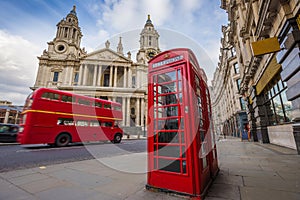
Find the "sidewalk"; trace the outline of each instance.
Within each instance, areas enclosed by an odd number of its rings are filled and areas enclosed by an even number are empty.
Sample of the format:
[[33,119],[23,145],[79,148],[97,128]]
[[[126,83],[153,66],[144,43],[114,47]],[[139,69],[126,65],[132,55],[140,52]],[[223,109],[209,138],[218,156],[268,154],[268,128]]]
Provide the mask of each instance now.
[[[67,163],[15,171],[0,173],[0,199],[15,200],[28,200],[37,199],[46,200],[50,199],[77,200],[125,200],[150,200],[154,199],[167,200],[174,200],[183,199],[183,197],[175,196],[168,194],[149,191],[145,190],[146,178],[146,153],[135,153],[126,155],[104,158],[100,160],[91,160]],[[241,142],[240,139],[230,138],[220,140],[217,144],[219,160],[220,173],[209,190],[205,200],[239,199],[248,200],[271,199],[275,200],[280,199],[300,199],[300,157],[296,151],[272,145],[249,142]]]

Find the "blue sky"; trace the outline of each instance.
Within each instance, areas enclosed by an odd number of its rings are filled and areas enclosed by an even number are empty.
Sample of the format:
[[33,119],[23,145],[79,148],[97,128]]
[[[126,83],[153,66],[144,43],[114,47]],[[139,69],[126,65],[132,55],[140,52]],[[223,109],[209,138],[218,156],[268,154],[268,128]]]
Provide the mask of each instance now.
[[88,53],[99,48],[103,48],[106,40],[110,40],[111,44],[111,48],[115,50],[119,36],[123,36],[123,42],[124,52],[131,51],[134,56],[139,48],[139,35],[146,21],[148,13],[151,15],[151,19],[160,36],[160,49],[163,50],[180,47],[184,47],[191,48],[196,55],[200,64],[206,72],[210,81],[218,62],[221,35],[221,25],[227,25],[227,15],[225,11],[220,8],[220,0],[87,0],[83,1],[77,0],[0,0],[0,99],[11,101],[16,105],[20,105],[24,104],[25,98],[32,91],[28,88],[34,85],[38,66],[38,61],[37,56],[41,55],[44,49],[47,49],[47,42],[52,41],[56,33],[56,24],[72,10],[73,5],[76,5],[76,10],[83,36],[81,43],[81,47],[85,47]]

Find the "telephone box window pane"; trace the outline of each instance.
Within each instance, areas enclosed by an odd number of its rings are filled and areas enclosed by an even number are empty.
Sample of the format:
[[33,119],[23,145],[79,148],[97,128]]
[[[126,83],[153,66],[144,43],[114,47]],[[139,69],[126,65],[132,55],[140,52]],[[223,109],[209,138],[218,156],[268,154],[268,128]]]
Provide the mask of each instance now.
[[185,146],[182,146],[182,152],[181,155],[182,153],[181,157],[183,158],[186,158]]
[[158,159],[154,158],[154,169],[155,169],[159,168],[157,166],[157,160]]
[[177,99],[176,94],[170,94],[165,96],[166,100],[166,105],[173,104],[177,104]]
[[185,141],[184,132],[181,132],[181,144],[185,143]]
[[180,121],[180,129],[183,130],[184,128],[184,118],[181,118]]
[[182,91],[182,82],[180,81],[178,81],[178,91]]
[[166,107],[166,113],[167,117],[174,116],[178,116],[178,107],[176,106],[170,106]]
[[184,175],[186,172],[186,161],[184,159],[182,162],[182,167]]
[[166,120],[165,129],[168,130],[178,130],[178,118],[174,119],[168,119]]
[[170,72],[158,75],[158,83],[167,82],[173,81],[176,80],[176,71],[171,71],[173,72]]
[[171,157],[179,158],[180,156],[180,146],[172,146],[164,145],[160,145],[159,144],[158,149],[159,147],[158,156]]
[[178,72],[178,80],[181,80],[181,70],[180,69],[176,72]]
[[178,134],[177,132],[159,132],[158,135],[158,142],[161,143],[179,143]]
[[158,168],[161,170],[166,171],[179,173],[181,172],[180,169],[180,160],[170,160],[162,159],[158,159]]

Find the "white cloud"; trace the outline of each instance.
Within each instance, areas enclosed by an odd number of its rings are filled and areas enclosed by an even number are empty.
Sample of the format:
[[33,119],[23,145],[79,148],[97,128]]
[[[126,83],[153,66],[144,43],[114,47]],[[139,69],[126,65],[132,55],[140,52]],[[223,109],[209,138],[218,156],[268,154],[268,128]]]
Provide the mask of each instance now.
[[0,30],[0,85],[1,89],[0,93],[1,99],[11,101],[15,104],[24,104],[26,96],[30,93],[29,87],[34,84],[36,70],[38,66],[38,60],[36,57],[40,49],[40,48],[19,36],[12,35],[7,32]]

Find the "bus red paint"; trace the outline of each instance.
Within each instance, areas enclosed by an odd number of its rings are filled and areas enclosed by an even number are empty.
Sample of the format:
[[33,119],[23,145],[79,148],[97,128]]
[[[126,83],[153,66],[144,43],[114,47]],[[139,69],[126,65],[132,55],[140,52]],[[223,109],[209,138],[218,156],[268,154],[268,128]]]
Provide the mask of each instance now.
[[46,88],[39,88],[29,95],[25,103],[20,126],[20,131],[18,135],[18,142],[21,144],[49,144],[59,146],[65,146],[70,143],[81,142],[100,141],[109,140],[115,143],[119,143],[122,139],[123,133],[122,129],[118,127],[118,122],[122,120],[122,113],[121,104],[106,100],[89,97],[68,92]]

